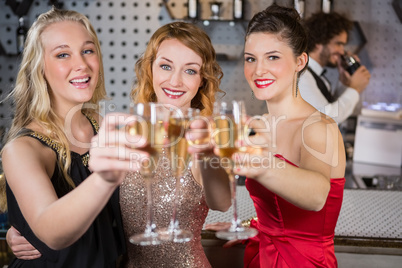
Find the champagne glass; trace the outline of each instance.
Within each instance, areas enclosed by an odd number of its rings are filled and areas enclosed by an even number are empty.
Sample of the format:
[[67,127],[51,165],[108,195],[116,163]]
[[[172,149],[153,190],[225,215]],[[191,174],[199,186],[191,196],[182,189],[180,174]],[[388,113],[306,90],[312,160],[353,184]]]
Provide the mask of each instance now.
[[256,229],[242,226],[241,222],[238,218],[236,192],[237,181],[239,176],[234,174],[233,170],[234,166],[234,162],[232,159],[232,155],[240,149],[239,144],[244,138],[247,132],[247,129],[245,125],[246,117],[245,106],[242,101],[236,101],[228,102],[223,101],[219,102],[215,102],[213,116],[214,124],[213,141],[215,142],[215,146],[219,151],[221,159],[225,159],[226,166],[224,166],[226,172],[228,173],[231,185],[231,193],[233,214],[231,224],[231,226],[227,229],[219,231],[215,234],[219,238],[228,240],[239,239],[246,239],[255,236],[258,232]]
[[194,117],[199,115],[199,109],[188,108],[185,114],[179,109],[170,108],[170,113],[168,127],[168,133],[169,145],[167,149],[170,159],[172,172],[176,180],[175,193],[172,216],[169,225],[166,229],[161,230],[163,240],[171,241],[179,243],[190,241],[193,237],[192,232],[180,228],[179,221],[177,217],[182,177],[191,167],[190,155],[188,152],[188,143],[185,137],[185,132],[189,129],[189,125]]
[[162,242],[159,231],[157,233],[157,227],[153,219],[153,208],[152,181],[154,176],[154,172],[158,164],[160,155],[162,154],[166,136],[166,130],[163,115],[162,107],[155,103],[139,103],[130,105],[130,112],[137,117],[134,124],[128,126],[128,131],[130,135],[139,135],[147,140],[147,145],[144,149],[150,153],[150,159],[141,162],[140,172],[145,182],[147,197],[147,219],[144,233],[137,234],[130,237],[129,241],[134,244],[144,245],[156,245]]

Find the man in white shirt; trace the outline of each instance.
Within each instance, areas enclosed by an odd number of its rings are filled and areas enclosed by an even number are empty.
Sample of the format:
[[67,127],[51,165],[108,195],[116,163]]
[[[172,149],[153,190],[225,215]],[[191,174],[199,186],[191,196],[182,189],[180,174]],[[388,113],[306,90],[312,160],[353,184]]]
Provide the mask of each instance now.
[[[317,13],[313,15],[304,22],[308,33],[309,42],[307,50],[309,54],[308,70],[301,76],[298,84],[301,96],[308,102],[317,109],[331,117],[340,124],[349,117],[353,112],[355,107],[359,100],[359,95],[368,85],[370,78],[370,74],[365,66],[360,66],[351,76],[341,65],[341,55],[345,54],[344,47],[347,42],[348,32],[352,29],[353,23],[349,20],[339,14],[333,12],[331,13]],[[331,89],[330,83],[324,76],[325,71],[324,67],[338,68],[339,74],[339,85],[335,91]],[[336,98],[332,94],[333,92],[344,92]]]

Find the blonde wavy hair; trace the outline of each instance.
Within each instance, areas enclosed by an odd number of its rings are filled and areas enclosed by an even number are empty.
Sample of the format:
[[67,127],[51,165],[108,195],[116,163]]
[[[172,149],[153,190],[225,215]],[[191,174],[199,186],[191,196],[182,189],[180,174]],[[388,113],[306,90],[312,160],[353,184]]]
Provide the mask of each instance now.
[[153,88],[153,83],[152,66],[161,43],[166,40],[172,39],[176,39],[192,50],[203,59],[200,73],[202,80],[201,85],[196,95],[191,102],[191,107],[200,109],[202,115],[211,115],[213,110],[213,104],[217,93],[225,93],[219,88],[223,73],[216,59],[216,53],[209,37],[205,32],[194,24],[183,22],[173,22],[160,27],[152,36],[144,53],[136,63],[135,66],[136,80],[131,91],[130,96],[135,103],[157,102],[157,97]]
[[[45,29],[50,25],[58,22],[69,21],[77,22],[83,25],[93,39],[99,61],[100,73],[96,88],[92,97],[89,103],[91,107],[98,107],[99,101],[106,98],[106,92],[104,84],[104,74],[100,44],[95,31],[88,18],[84,15],[76,11],[53,9],[40,15],[30,28],[28,32],[23,53],[22,59],[14,88],[6,99],[12,99],[15,107],[15,114],[9,131],[6,138],[7,143],[20,136],[19,131],[34,121],[48,132],[44,133],[62,146],[57,160],[67,182],[73,188],[75,187],[74,183],[67,174],[71,161],[69,143],[65,133],[62,120],[54,111],[52,105],[51,94],[49,94],[48,85],[44,75],[44,48],[41,36]],[[88,109],[82,108],[82,112],[91,113]],[[4,175],[0,182],[0,184],[5,184]],[[0,189],[5,188],[0,185]],[[2,204],[4,198],[0,202]]]

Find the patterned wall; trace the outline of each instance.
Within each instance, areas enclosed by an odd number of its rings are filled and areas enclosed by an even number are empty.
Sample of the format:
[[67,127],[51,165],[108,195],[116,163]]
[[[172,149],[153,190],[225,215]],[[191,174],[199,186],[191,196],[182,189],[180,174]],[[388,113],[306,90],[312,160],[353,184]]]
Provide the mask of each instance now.
[[[105,104],[105,112],[114,111],[127,111],[130,87],[135,78],[133,70],[134,64],[143,51],[152,33],[160,26],[173,20],[171,16],[178,19],[184,18],[187,11],[186,0],[171,0],[165,1],[169,9],[165,7],[164,1],[160,0],[63,0],[64,8],[80,11],[89,17],[96,30],[101,41],[104,60],[107,93],[113,99]],[[335,11],[342,13],[359,22],[368,42],[358,55],[364,64],[368,66],[372,74],[371,82],[363,95],[363,99],[370,102],[384,101],[389,102],[402,102],[402,25],[391,6],[392,0],[335,0],[333,7]],[[252,115],[266,112],[265,103],[253,99],[249,88],[243,76],[243,67],[242,54],[244,33],[247,22],[239,23],[230,22],[232,12],[231,7],[231,0],[220,0],[223,2],[221,10],[222,21],[209,21],[209,26],[204,22],[198,22],[199,26],[204,28],[210,36],[218,53],[226,54],[227,59],[219,61],[224,71],[224,77],[221,87],[227,93],[224,98],[229,99],[236,98],[246,100],[248,113]],[[0,27],[1,45],[7,54],[14,54],[16,50],[16,43],[15,32],[18,25],[18,19],[9,6],[5,5],[6,0],[0,0]],[[3,100],[14,84],[20,58],[14,55],[0,55],[0,99]],[[29,26],[39,14],[46,11],[50,8],[48,0],[35,0],[25,18]],[[246,0],[245,20],[251,18],[252,14],[275,2],[272,0]],[[7,126],[12,116],[10,103],[1,102],[0,107],[0,126]],[[320,10],[320,0],[307,0],[305,11],[306,17]],[[201,6],[201,18],[208,19],[210,15],[209,0],[200,0]],[[293,1],[277,0],[278,4],[291,5]],[[334,80],[337,75],[335,70],[329,74]]]

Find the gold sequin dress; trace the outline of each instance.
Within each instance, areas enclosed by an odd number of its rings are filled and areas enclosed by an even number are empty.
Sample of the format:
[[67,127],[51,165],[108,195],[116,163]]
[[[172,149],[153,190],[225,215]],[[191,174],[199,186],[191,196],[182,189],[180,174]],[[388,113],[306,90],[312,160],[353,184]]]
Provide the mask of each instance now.
[[[184,243],[176,243],[170,242],[159,245],[151,246],[141,246],[132,244],[127,240],[131,235],[142,233],[145,229],[147,213],[147,198],[144,180],[138,172],[132,172],[127,175],[125,180],[120,187],[120,203],[127,246],[128,259],[122,266],[132,268],[136,267],[141,268],[160,268],[165,267],[178,268],[182,267],[203,268],[211,267],[205,254],[201,242],[201,231],[208,213],[208,209],[202,187],[195,180],[190,171],[183,177],[179,199],[178,214],[178,218],[181,228],[192,231],[194,237],[190,242]],[[154,204],[154,220],[158,228],[164,228],[168,226],[171,218],[175,191],[175,180],[170,171],[167,165],[162,163],[157,169],[155,177],[152,183],[152,189]],[[168,161],[165,157],[162,161]]]

